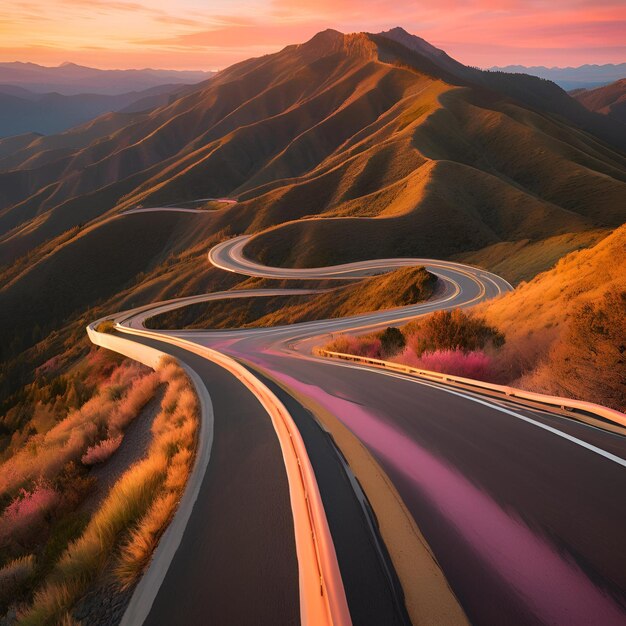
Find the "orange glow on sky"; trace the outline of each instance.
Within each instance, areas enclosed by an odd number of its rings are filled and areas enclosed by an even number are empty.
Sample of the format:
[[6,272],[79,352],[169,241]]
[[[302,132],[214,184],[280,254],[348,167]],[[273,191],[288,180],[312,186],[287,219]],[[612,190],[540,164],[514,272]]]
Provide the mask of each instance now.
[[183,69],[220,69],[243,59],[275,51],[288,44],[302,42],[321,30],[331,27],[344,32],[366,31],[377,32],[399,25],[433,43],[464,63],[484,67],[509,64],[574,66],[586,63],[617,63],[626,61],[626,2],[621,0],[206,0],[8,0],[0,4],[0,61],[31,61],[47,65],[55,65],[67,61],[103,68],[153,67]]

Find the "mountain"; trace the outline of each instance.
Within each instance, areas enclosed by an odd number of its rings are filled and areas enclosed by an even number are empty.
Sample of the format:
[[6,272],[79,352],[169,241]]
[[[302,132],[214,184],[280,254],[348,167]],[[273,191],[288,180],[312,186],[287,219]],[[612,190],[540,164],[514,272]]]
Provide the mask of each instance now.
[[39,94],[14,85],[0,85],[0,137],[4,137],[32,132],[42,134],[51,134],[58,133],[88,121],[104,113],[116,111],[133,112],[145,110],[168,103],[174,94],[186,88],[186,85],[161,85],[144,90],[115,95],[88,94],[64,95],[57,93]]
[[587,64],[579,67],[567,67],[563,68],[555,67],[533,66],[529,67],[518,65],[512,65],[501,67],[495,66],[490,68],[490,71],[499,71],[509,73],[527,74],[553,81],[564,89],[571,90],[582,88],[592,88],[605,85],[626,77],[626,63],[618,64],[592,65]]
[[[270,263],[306,266],[389,256],[470,257],[488,267],[505,262],[525,276],[547,268],[555,257],[599,239],[625,220],[626,164],[624,132],[604,115],[591,112],[553,83],[529,76],[485,72],[467,67],[418,38],[398,29],[384,33],[346,35],[330,30],[273,54],[235,64],[165,106],[138,113],[112,113],[55,136],[11,140],[11,150],[0,140],[0,278],[0,333],[0,345],[36,326],[48,332],[93,304],[130,289],[133,305],[156,296],[181,295],[206,285],[206,247],[224,236],[246,232],[255,234],[246,252]],[[222,196],[238,197],[239,203],[201,216],[144,213],[119,217],[127,208]],[[184,279],[167,274],[182,263],[194,265]]]
[[589,110],[607,115],[626,125],[626,77],[605,86],[589,90],[584,89],[578,90],[571,95]]
[[150,69],[132,70],[103,70],[67,63],[54,67],[41,66],[33,63],[11,62],[0,64],[0,84],[18,85],[37,93],[47,93],[54,92],[64,95],[92,94],[109,95],[118,95],[133,91],[140,91],[166,84],[173,85],[194,84],[211,78],[215,72],[203,71],[185,71]]

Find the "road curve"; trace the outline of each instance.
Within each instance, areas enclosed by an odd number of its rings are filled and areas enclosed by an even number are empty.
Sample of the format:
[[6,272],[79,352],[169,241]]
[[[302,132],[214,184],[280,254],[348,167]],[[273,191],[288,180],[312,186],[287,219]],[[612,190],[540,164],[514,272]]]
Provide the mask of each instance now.
[[[626,488],[624,467],[609,457],[626,458],[625,438],[571,420],[389,372],[313,358],[309,348],[324,334],[348,330],[363,330],[399,322],[437,309],[471,305],[511,289],[508,283],[492,273],[455,263],[418,259],[373,260],[326,268],[289,269],[264,267],[244,256],[247,236],[226,241],[209,251],[210,262],[225,270],[269,278],[336,279],[356,278],[408,265],[422,264],[438,275],[444,285],[436,300],[398,309],[334,320],[325,320],[280,327],[216,331],[162,331],[246,360],[288,389],[308,397],[339,418],[367,446],[389,476],[433,550],[471,622],[478,624],[626,624],[626,546],[621,536],[626,516],[626,500],[615,496]],[[361,567],[340,554],[344,546],[336,545],[351,613],[366,616],[366,600],[354,584]],[[188,298],[130,312],[121,324],[138,329],[149,315],[188,304]],[[230,292],[227,297],[244,297],[244,292]],[[345,540],[334,527],[336,543]],[[212,295],[194,297],[195,301],[217,297]],[[610,455],[597,454],[593,449],[610,451]],[[366,619],[357,623],[382,623]]]
[[117,215],[122,216],[139,213],[164,212],[176,212],[200,214],[203,213],[211,213],[218,209],[206,209],[187,205],[196,205],[209,202],[213,202],[224,205],[232,205],[237,203],[236,200],[225,198],[204,198],[193,201],[183,202],[176,205],[145,207],[139,205],[125,210]]

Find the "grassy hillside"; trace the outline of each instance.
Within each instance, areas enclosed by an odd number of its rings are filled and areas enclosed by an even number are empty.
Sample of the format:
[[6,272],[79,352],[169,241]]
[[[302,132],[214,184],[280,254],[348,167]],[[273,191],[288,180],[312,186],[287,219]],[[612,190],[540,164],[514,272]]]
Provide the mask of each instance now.
[[[476,72],[405,33],[343,35],[327,30],[306,43],[233,66],[167,105],[145,113],[111,114],[61,134],[47,137],[25,136],[0,141],[0,340],[4,360],[0,372],[0,407],[14,406],[20,386],[32,380],[36,366],[79,341],[84,323],[103,313],[150,301],[231,287],[246,280],[208,267],[205,252],[224,236],[255,232],[247,252],[267,262],[303,266],[388,256],[425,256],[466,260],[501,272],[512,281],[527,280],[567,252],[595,242],[625,220],[626,156],[588,132],[602,115],[592,115],[552,84],[527,77]],[[205,215],[147,213],[110,219],[128,207],[236,195],[240,202]],[[292,319],[305,317],[311,305],[293,302]],[[272,308],[250,314],[256,319],[272,312]]]
[[[272,234],[255,240],[255,254],[279,263],[291,263],[289,251],[301,246],[307,250],[297,263],[312,264],[363,256],[376,236],[377,244],[409,254],[428,254],[429,245],[443,256],[473,251],[502,242],[537,241],[568,233],[615,226],[624,220],[625,156],[597,138],[622,143],[621,135],[602,115],[589,112],[552,83],[526,76],[481,72],[431,50],[426,43],[403,32],[347,35],[326,30],[304,44],[288,47],[275,54],[237,64],[167,105],[144,114],[112,115],[61,135],[23,142],[0,159],[0,263],[8,263],[79,224],[86,224],[128,207],[227,195],[239,197],[241,204],[225,209],[214,227],[253,232],[285,224],[277,237],[283,244],[275,247]],[[329,226],[351,242],[352,248],[327,245],[326,227],[313,222],[289,223],[302,217],[381,217],[381,224],[358,220]],[[463,235],[449,238],[462,225]]]
[[514,291],[467,311],[438,312],[411,322],[402,329],[403,338],[391,353],[384,354],[379,335],[368,335],[356,338],[342,336],[327,346],[333,350],[395,360],[417,367],[506,384],[548,394],[587,400],[625,411],[626,402],[626,224],[591,247],[566,255],[551,269],[522,284]]
[[626,366],[625,357],[626,333],[626,226],[622,226],[593,247],[570,254],[561,259],[552,270],[540,274],[529,282],[521,285],[515,292],[495,301],[481,305],[477,312],[507,335],[504,361],[511,364],[510,376],[517,376],[517,384],[529,389],[591,400],[624,410],[626,406]]
[[582,89],[573,94],[574,98],[591,111],[600,113],[609,116],[617,122],[622,124],[626,124],[626,77],[607,85],[593,89]]

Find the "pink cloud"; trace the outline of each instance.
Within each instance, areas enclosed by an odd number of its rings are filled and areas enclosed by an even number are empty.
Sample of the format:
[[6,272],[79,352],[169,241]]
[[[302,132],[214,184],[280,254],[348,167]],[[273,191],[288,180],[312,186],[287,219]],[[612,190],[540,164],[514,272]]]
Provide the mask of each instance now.
[[240,49],[242,45],[246,47],[259,46],[271,46],[276,49],[290,43],[298,43],[305,39],[310,37],[324,27],[307,24],[286,25],[282,24],[274,25],[250,23],[229,25],[223,27],[181,34],[176,36],[142,41],[151,45],[232,48],[236,46]]
[[[626,28],[626,4],[620,0],[466,0],[343,0],[232,0],[226,5],[231,14],[213,14],[207,6],[201,7],[193,0],[152,3],[135,0],[61,0],[52,7],[43,0],[30,1],[0,6],[0,29],[4,36],[0,46],[0,60],[42,60],[43,48],[51,50],[50,62],[57,58],[94,63],[90,47],[96,46],[110,51],[96,59],[98,66],[112,66],[121,62],[128,66],[159,65],[163,67],[221,67],[248,57],[275,51],[290,43],[301,42],[320,30],[330,27],[346,32],[364,31],[377,32],[399,25],[447,51],[464,63],[481,66],[508,63],[554,65],[626,61],[626,47],[623,34]],[[98,30],[92,29],[97,14]]]

